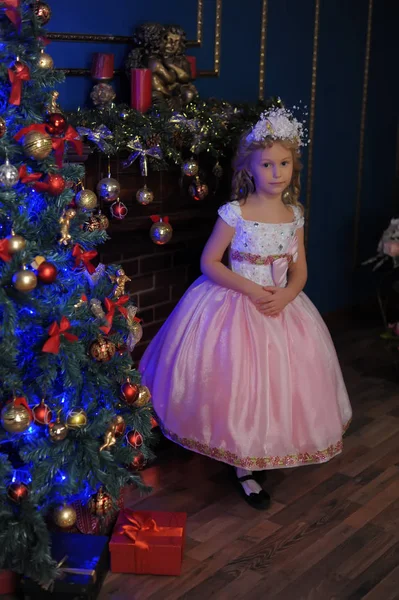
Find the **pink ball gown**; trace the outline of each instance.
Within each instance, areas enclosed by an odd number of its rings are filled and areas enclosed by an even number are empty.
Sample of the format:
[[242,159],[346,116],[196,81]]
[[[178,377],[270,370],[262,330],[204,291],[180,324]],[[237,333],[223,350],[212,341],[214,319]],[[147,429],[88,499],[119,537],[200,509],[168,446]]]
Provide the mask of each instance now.
[[[326,462],[342,451],[342,436],[350,422],[352,411],[333,343],[327,328],[317,310],[303,292],[276,318],[265,317],[257,310],[248,296],[216,284],[203,275],[192,284],[147,349],[140,363],[143,383],[149,387],[162,430],[168,438],[189,449],[232,465],[254,470],[274,469]],[[293,207],[294,219],[292,223],[272,224],[249,221],[242,218],[240,205],[232,201],[219,209],[219,214],[224,221],[235,228],[230,250],[231,270],[261,285],[286,286],[289,261],[296,260],[297,244],[296,230],[305,224],[300,209]]]

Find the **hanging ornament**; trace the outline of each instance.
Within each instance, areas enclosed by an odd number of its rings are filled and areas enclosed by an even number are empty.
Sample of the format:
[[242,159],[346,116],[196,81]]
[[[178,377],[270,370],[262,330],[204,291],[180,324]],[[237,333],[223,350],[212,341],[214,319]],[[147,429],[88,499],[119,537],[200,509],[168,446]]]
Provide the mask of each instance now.
[[26,245],[26,239],[19,235],[17,235],[12,231],[11,230],[11,235],[7,237],[8,243],[8,252],[13,255],[25,249]]
[[50,439],[54,442],[62,441],[67,437],[68,433],[68,428],[66,424],[61,422],[59,413],[57,419],[53,423],[49,423],[49,435]]
[[1,117],[0,118],[0,140],[5,134],[7,129],[5,120]]
[[56,280],[58,272],[55,265],[47,261],[42,261],[37,270],[37,276],[40,281],[45,284],[52,284]]
[[100,336],[96,341],[92,343],[89,350],[90,354],[96,361],[101,362],[107,362],[111,360],[116,352],[116,348],[114,343]]
[[122,120],[126,120],[129,116],[130,112],[129,108],[124,108],[120,110],[119,116]]
[[55,135],[57,136],[62,135],[66,132],[68,128],[68,124],[65,117],[62,113],[54,112],[47,115],[45,119],[46,125],[46,131],[51,135]]
[[33,419],[32,413],[24,397],[16,397],[9,403],[5,405],[1,412],[1,424],[6,431],[10,433],[21,433],[27,430],[31,424]]
[[54,90],[50,93],[50,99],[46,102],[45,107],[45,112],[47,115],[55,113],[60,113],[62,112],[58,103],[59,92]]
[[151,394],[148,387],[144,386],[145,385],[140,385],[139,388],[139,394],[137,399],[135,402],[135,406],[140,407],[144,406],[149,403],[149,402],[151,398]]
[[146,464],[146,460],[143,454],[140,451],[134,458],[131,464],[130,465],[130,469],[134,471],[138,471],[142,469]]
[[96,207],[98,202],[96,194],[92,191],[88,189],[84,189],[82,185],[82,189],[76,194],[75,199],[76,204],[80,209],[85,210],[92,210]]
[[81,408],[75,408],[70,410],[67,416],[66,423],[67,427],[71,429],[81,429],[87,425],[87,416],[85,411]]
[[137,399],[139,395],[140,388],[138,384],[131,383],[129,378],[127,378],[126,382],[122,384],[121,389],[121,395],[123,400],[129,405],[133,404]]
[[61,194],[65,190],[66,184],[65,179],[59,174],[48,174],[44,181],[38,181],[33,184],[35,190],[47,193],[52,196],[57,196]]
[[0,187],[3,186],[7,188],[11,188],[18,182],[19,178],[19,173],[18,169],[11,164],[8,158],[6,158],[5,163],[0,166]]
[[12,279],[12,283],[15,288],[20,292],[27,293],[31,291],[36,288],[37,284],[37,278],[35,274],[31,271],[24,265],[22,270],[18,271],[13,275]]
[[44,399],[42,399],[40,403],[35,405],[32,409],[32,411],[34,422],[40,425],[49,425],[51,421],[52,417],[52,412],[49,408]]
[[126,339],[127,347],[131,353],[135,346],[142,338],[143,334],[143,329],[139,318],[136,317],[137,307],[131,305],[127,307],[127,313],[126,322],[129,330],[129,334],[127,340]]
[[97,231],[106,230],[109,226],[109,219],[103,214],[100,212],[96,215],[92,215],[89,220],[85,225],[86,231]]
[[60,218],[59,222],[61,226],[61,237],[58,244],[67,245],[72,241],[72,237],[69,231],[71,220],[77,215],[76,210],[70,208],[65,210],[64,210]]
[[121,437],[125,433],[126,427],[125,421],[121,415],[117,415],[112,421],[109,426],[104,436],[104,443],[99,449],[100,452],[107,449],[107,450],[114,445],[115,445],[117,438]]
[[100,199],[106,202],[114,202],[119,197],[120,189],[120,185],[118,181],[110,176],[101,179],[97,185],[97,193]]
[[173,233],[172,227],[169,222],[169,217],[161,217],[158,215],[154,215],[150,217],[153,222],[153,224],[150,230],[150,236],[153,242],[158,245],[163,245],[167,243],[171,240]]
[[51,15],[52,14],[50,6],[46,3],[41,1],[35,1],[34,8],[34,13],[37,18],[40,22],[42,26],[44,26],[50,21]]
[[[30,137],[34,132],[36,136],[39,134],[40,138],[35,138],[43,141],[43,136],[51,141],[51,146],[55,151],[55,161],[58,168],[61,168],[63,163],[63,157],[65,149],[65,143],[69,143],[73,145],[78,156],[82,156],[83,150],[83,145],[78,133],[71,125],[68,125],[65,135],[50,137],[47,132],[47,126],[45,123],[41,124],[33,124],[19,130],[13,138],[17,141],[24,138]],[[31,157],[36,158],[36,155]],[[24,148],[25,146],[25,140],[24,142]]]
[[143,442],[143,438],[141,434],[139,432],[135,431],[131,430],[133,431],[129,431],[126,435],[126,439],[129,445],[136,449],[142,446]]
[[154,416],[151,416],[151,420],[150,421],[151,425],[151,429],[155,429],[153,428],[159,427],[159,425]]
[[24,136],[23,143],[23,148],[26,155],[30,158],[36,160],[42,160],[46,158],[51,153],[52,149],[52,141],[50,136],[46,133],[38,131],[30,131]]
[[221,178],[223,174],[223,169],[219,162],[218,163],[217,161],[212,170],[213,174],[218,178]]
[[40,68],[45,70],[52,69],[54,66],[54,62],[52,57],[42,49],[39,56],[38,61],[37,63]]
[[8,239],[4,238],[5,239],[0,239],[0,259],[5,262],[9,262],[13,256],[9,253],[8,248]]
[[114,510],[112,500],[110,496],[104,492],[102,487],[100,487],[97,493],[93,495],[88,504],[88,507],[91,514],[98,516],[103,516]]
[[121,220],[125,218],[128,212],[126,205],[122,202],[118,200],[112,204],[110,208],[111,217]]
[[196,162],[194,158],[191,158],[187,160],[182,164],[182,173],[188,177],[192,177],[198,175],[199,170],[199,166],[197,162]]
[[146,184],[136,192],[136,199],[138,203],[144,206],[145,206],[151,203],[154,199],[154,195],[152,191],[148,188]]
[[10,484],[7,489],[7,494],[8,498],[17,504],[20,504],[23,500],[27,498],[29,494],[29,488],[24,483],[15,481]]
[[125,295],[125,285],[132,280],[125,273],[124,268],[118,268],[115,273],[115,275],[109,275],[110,280],[115,283],[115,285],[110,295],[111,297],[115,298],[119,298]]
[[77,517],[76,511],[72,506],[65,503],[62,505],[55,508],[53,514],[53,519],[55,524],[59,527],[63,529],[68,529],[72,527],[76,523]]
[[199,177],[195,177],[195,181],[189,186],[189,192],[192,197],[197,201],[202,200],[208,195],[208,186],[204,183],[202,183]]

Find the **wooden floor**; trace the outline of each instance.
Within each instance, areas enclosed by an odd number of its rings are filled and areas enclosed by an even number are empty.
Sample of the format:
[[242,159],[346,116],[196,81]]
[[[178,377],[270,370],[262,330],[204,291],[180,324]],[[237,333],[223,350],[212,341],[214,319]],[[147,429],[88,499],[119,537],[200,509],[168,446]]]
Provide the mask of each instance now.
[[108,574],[99,600],[187,599],[192,600],[214,598],[218,600],[247,599],[278,600],[399,600],[399,394],[398,379],[378,338],[378,330],[369,330],[353,324],[350,329],[343,328],[335,337],[354,411],[353,423],[346,437],[343,454],[326,464],[283,470],[269,471],[264,486],[272,495],[272,507],[266,512],[256,511],[244,503],[236,493],[225,465],[186,451],[172,444],[163,451],[157,464],[143,472],[144,481],[153,486],[153,494],[145,499],[130,498],[130,504],[143,509],[186,511],[188,515],[187,541],[181,577],[163,577]]

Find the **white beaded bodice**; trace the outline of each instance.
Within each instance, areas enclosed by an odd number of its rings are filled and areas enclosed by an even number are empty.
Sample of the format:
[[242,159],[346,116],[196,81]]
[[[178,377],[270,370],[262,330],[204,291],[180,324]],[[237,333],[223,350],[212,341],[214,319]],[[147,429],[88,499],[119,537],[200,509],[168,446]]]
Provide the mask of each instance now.
[[290,223],[283,223],[277,224],[256,222],[243,219],[239,203],[235,201],[221,206],[217,214],[228,224],[236,229],[230,247],[230,265],[232,270],[246,278],[259,284],[271,286],[275,285],[271,264],[253,264],[248,260],[235,260],[232,255],[237,251],[243,254],[259,255],[264,258],[289,253],[296,235],[296,230],[304,226],[304,219],[298,207],[292,206],[294,220]]

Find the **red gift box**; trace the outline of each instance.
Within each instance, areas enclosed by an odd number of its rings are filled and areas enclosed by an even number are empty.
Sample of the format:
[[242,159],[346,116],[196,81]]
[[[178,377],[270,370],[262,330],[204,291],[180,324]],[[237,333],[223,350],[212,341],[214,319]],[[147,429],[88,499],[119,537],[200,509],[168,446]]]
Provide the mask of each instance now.
[[116,573],[128,573],[162,575],[180,575],[184,548],[186,519],[186,513],[177,512],[135,511],[126,509],[120,512],[109,545],[111,557],[111,572]]

